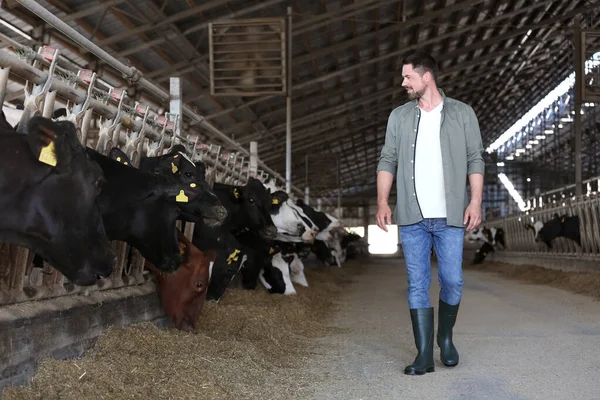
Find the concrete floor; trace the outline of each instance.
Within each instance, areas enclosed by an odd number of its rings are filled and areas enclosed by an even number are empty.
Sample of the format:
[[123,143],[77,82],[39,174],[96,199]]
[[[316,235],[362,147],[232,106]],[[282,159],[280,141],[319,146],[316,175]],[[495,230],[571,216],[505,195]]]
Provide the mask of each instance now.
[[[336,325],[347,328],[350,332],[321,339],[323,353],[318,354],[310,369],[327,377],[326,383],[317,385],[314,399],[446,399],[450,400],[485,399],[519,400],[524,399],[600,399],[600,303],[590,298],[549,287],[525,284],[500,278],[491,273],[465,271],[463,299],[454,333],[454,342],[460,354],[460,364],[453,368],[444,367],[439,360],[439,348],[435,347],[436,372],[420,376],[403,375],[403,368],[415,358],[415,351],[406,296],[407,283],[403,260],[389,259],[370,259],[367,269],[340,300],[340,310],[332,321]],[[438,296],[437,269],[432,269],[431,301],[435,306],[437,327],[437,306]]]

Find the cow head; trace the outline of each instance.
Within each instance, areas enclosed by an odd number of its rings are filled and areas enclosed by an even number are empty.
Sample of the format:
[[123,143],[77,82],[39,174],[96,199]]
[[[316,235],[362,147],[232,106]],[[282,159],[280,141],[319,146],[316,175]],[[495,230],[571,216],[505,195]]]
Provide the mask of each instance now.
[[292,242],[298,242],[302,241],[311,244],[318,232],[318,230],[302,210],[291,201],[286,193],[282,191],[276,191],[272,196],[271,217],[278,230],[278,240]]
[[31,248],[76,285],[90,285],[96,282],[97,277],[106,277],[112,272],[116,259],[116,254],[110,247],[96,201],[101,192],[104,179],[102,171],[87,155],[85,150],[78,140],[75,125],[69,121],[55,122],[42,117],[32,117],[26,125],[27,136],[22,136],[12,131],[0,136],[0,172],[0,188],[3,194],[0,205],[5,212],[0,228],[0,239]]
[[288,295],[297,294],[291,280],[290,269],[290,265],[294,259],[293,255],[284,255],[280,252],[272,256],[271,265],[265,265],[259,276],[262,283],[269,292],[273,294],[281,294]]
[[229,220],[234,230],[241,229],[247,229],[258,232],[260,236],[266,239],[275,239],[277,234],[277,229],[272,220],[270,212],[272,204],[272,199],[270,194],[264,187],[260,181],[251,177],[245,186],[234,186],[215,183],[213,189],[227,209],[229,216]]
[[182,265],[177,271],[171,274],[160,273],[150,262],[146,261],[146,268],[157,273],[157,284],[164,310],[177,329],[190,331],[195,328],[199,316],[205,302],[209,279],[209,271],[211,263],[215,261],[216,255],[214,251],[203,252],[197,249],[179,230],[178,236],[180,251],[183,257]]
[[108,237],[112,240],[124,241],[139,250],[141,254],[158,268],[164,271],[173,271],[178,268],[182,260],[179,250],[175,225],[180,213],[178,198],[183,190],[185,197],[194,200],[198,193],[198,187],[192,188],[173,177],[148,173],[132,167],[128,159],[117,161],[119,157],[118,152],[113,151],[114,160],[88,148],[88,153],[102,167],[106,180],[103,191],[98,201]]
[[218,227],[224,222],[227,216],[227,212],[204,178],[204,174],[195,163],[188,158],[185,153],[185,148],[181,145],[176,145],[170,153],[156,157],[142,157],[140,164],[140,169],[158,175],[171,176],[178,180],[185,186],[196,188],[201,193],[194,199],[187,202],[179,202],[182,218],[191,222],[202,222],[210,227]]

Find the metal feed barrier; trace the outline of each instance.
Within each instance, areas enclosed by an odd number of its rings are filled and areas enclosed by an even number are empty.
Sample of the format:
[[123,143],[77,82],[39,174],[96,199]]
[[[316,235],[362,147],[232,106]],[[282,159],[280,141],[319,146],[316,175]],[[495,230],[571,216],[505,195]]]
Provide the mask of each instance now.
[[[538,209],[511,215],[502,218],[486,221],[482,225],[488,227],[503,228],[505,233],[506,251],[512,254],[530,256],[543,256],[581,259],[585,260],[600,261],[600,195],[588,195],[578,198],[564,199],[560,206],[547,205]],[[555,214],[572,216],[576,215],[579,217],[581,240],[581,247],[572,240],[561,237],[552,240],[552,248],[548,248],[543,242],[535,242],[533,232],[525,228],[525,224],[532,224],[535,220],[545,222],[553,218]]]
[[[80,142],[106,155],[114,147],[118,147],[130,157],[134,166],[138,166],[141,156],[157,156],[167,153],[178,143],[185,146],[188,154],[195,161],[205,162],[207,169],[206,177],[211,187],[214,182],[233,184],[245,184],[251,176],[264,182],[268,180],[285,182],[281,176],[256,168],[262,163],[258,160],[256,144],[252,143],[249,152],[221,152],[221,146],[198,142],[198,138],[180,132],[182,110],[181,103],[175,113],[160,115],[148,106],[128,99],[125,90],[118,88],[101,88],[95,72],[88,70],[71,71],[61,66],[58,50],[45,45],[36,52],[29,48],[14,46],[14,53],[5,49],[0,51],[0,102],[4,103],[7,85],[11,75],[26,80],[24,108],[19,125],[19,131],[25,128],[27,119],[37,115],[51,117],[54,110],[57,95],[67,101],[67,119],[73,122],[77,128]],[[9,244],[0,244],[0,305],[131,286],[143,284],[151,278],[144,271],[144,259],[139,252],[122,242],[114,241],[112,245],[118,256],[117,266],[111,275],[92,286],[82,287],[67,281],[63,275],[46,263],[40,268],[33,265],[34,254],[27,249]],[[193,234],[193,224],[187,224],[185,232],[188,237]],[[96,127],[97,134],[92,133],[91,126]]]

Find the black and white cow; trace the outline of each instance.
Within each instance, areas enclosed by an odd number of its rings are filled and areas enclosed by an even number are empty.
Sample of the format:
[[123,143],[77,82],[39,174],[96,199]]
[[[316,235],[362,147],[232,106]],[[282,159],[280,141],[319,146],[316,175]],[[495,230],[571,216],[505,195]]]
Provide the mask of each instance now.
[[471,265],[482,264],[488,254],[495,252],[494,246],[488,242],[485,242],[476,252],[474,258]]
[[116,262],[116,255],[110,246],[97,202],[103,191],[102,186],[104,178],[102,170],[88,155],[78,140],[75,126],[70,122],[55,122],[42,117],[33,117],[26,124],[26,135],[18,134],[1,114],[0,119],[2,128],[0,136],[0,198],[0,241],[27,247],[40,255],[72,282],[79,285],[90,285],[95,283],[98,277],[110,276]]
[[552,219],[544,223],[541,221],[535,221],[533,225],[529,224],[525,224],[525,228],[533,232],[534,236],[536,242],[544,242],[548,248],[552,248],[552,240],[558,237],[564,237],[574,241],[581,247],[580,226],[579,217],[577,216],[559,215],[555,213]]

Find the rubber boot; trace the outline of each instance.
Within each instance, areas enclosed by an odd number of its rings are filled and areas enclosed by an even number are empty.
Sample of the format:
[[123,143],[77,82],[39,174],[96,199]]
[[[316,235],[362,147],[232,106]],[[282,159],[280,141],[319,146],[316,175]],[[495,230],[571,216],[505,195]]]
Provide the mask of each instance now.
[[414,338],[418,352],[413,364],[406,366],[404,373],[410,375],[422,375],[428,372],[434,372],[433,348],[434,340],[434,311],[432,306],[431,308],[411,309],[410,312],[412,323]]
[[448,367],[453,367],[457,365],[459,361],[459,355],[452,341],[452,330],[455,324],[460,303],[456,305],[450,305],[439,299],[438,322],[437,342],[440,349],[440,357],[443,364]]

